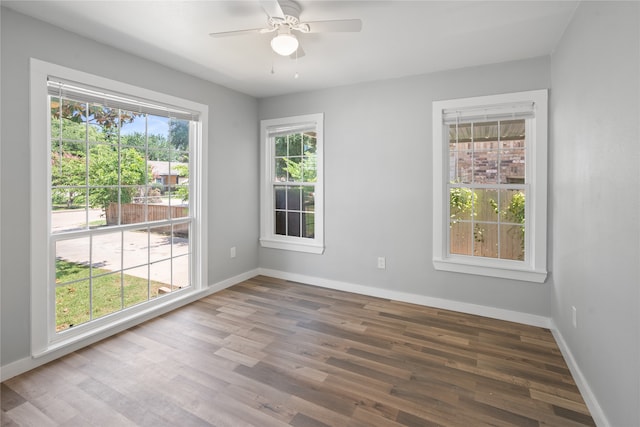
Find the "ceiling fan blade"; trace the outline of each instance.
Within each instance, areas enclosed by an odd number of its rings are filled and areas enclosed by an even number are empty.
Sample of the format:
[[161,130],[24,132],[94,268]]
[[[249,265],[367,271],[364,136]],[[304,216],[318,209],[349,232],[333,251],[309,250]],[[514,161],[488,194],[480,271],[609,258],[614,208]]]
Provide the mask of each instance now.
[[345,20],[330,20],[322,21],[306,22],[309,28],[309,33],[334,32],[360,32],[362,28],[362,21],[359,19],[347,19]]
[[271,18],[277,20],[282,21],[286,20],[285,19],[284,13],[278,1],[276,0],[260,0],[261,5],[266,14]]
[[220,38],[232,36],[238,36],[254,34],[261,34],[263,30],[264,29],[250,29],[246,30],[237,30],[233,31],[219,32],[209,33],[209,36],[216,38]]
[[306,55],[306,54],[301,45],[299,45],[297,49],[293,54],[289,55],[289,58],[294,60],[302,57]]

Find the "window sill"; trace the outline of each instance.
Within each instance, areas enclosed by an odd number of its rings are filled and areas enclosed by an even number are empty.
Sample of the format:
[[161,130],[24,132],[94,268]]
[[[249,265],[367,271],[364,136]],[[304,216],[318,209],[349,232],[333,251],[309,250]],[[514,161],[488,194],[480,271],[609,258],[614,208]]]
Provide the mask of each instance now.
[[492,262],[484,260],[482,264],[478,263],[471,263],[464,259],[454,258],[443,259],[433,258],[433,267],[437,270],[462,273],[501,278],[531,282],[540,283],[544,283],[547,276],[547,270],[537,270],[506,261],[497,260]]
[[304,242],[297,242],[287,241],[265,238],[261,238],[260,241],[262,247],[276,249],[293,251],[316,254],[322,254],[324,251],[324,246],[316,242],[312,241],[308,243]]

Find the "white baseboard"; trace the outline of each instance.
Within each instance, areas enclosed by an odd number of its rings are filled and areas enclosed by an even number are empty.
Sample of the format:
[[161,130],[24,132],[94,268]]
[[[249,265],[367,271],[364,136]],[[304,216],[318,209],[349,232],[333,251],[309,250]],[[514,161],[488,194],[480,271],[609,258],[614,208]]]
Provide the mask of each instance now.
[[275,270],[260,268],[259,271],[262,275],[338,290],[410,303],[461,312],[534,326],[546,328],[551,328],[551,320],[547,317],[492,307],[433,297],[350,283]]
[[253,277],[259,274],[258,268],[238,275],[210,285],[206,288],[196,293],[191,294],[184,298],[141,314],[132,319],[101,332],[74,342],[64,347],[38,357],[26,357],[7,364],[0,367],[0,382],[7,380],[79,349],[163,314],[188,304]]
[[556,324],[552,320],[552,328],[550,328],[561,352],[570,370],[572,375],[596,425],[600,427],[612,427],[596,398],[584,375],[578,365],[570,349]]

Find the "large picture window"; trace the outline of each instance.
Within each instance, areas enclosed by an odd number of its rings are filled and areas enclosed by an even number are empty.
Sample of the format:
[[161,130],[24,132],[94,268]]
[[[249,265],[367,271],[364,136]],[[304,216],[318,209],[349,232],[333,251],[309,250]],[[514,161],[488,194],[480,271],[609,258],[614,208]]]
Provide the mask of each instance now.
[[434,188],[438,196],[434,205],[434,225],[436,229],[434,245],[434,265],[439,269],[543,282],[546,272],[546,90],[512,94],[434,102]]
[[323,253],[323,202],[322,177],[323,114],[309,115],[262,121],[261,125],[262,145],[262,170],[261,201],[261,246],[315,253]]
[[34,304],[47,315],[35,314],[34,326],[38,329],[34,346],[40,350],[148,309],[158,302],[196,291],[202,287],[201,246],[198,236],[202,228],[202,172],[199,167],[202,150],[202,116],[207,107],[34,60],[32,64],[32,87],[38,95],[32,95],[32,107],[46,104],[46,111],[33,109],[32,157],[34,201],[33,238],[49,242],[33,250],[33,260],[49,267],[33,274],[39,278],[33,284]]

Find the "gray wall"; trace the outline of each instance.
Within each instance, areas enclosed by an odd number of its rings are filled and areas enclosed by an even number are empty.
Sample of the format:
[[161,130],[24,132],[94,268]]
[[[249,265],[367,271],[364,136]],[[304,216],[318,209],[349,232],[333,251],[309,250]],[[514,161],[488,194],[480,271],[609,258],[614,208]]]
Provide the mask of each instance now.
[[[552,169],[551,189],[554,281],[553,298],[553,318],[609,420],[612,426],[639,426],[640,422],[638,409],[640,370],[639,268],[640,254],[640,182],[638,170],[640,163],[639,101],[640,97],[640,8],[637,2],[618,3],[610,2],[602,3],[582,2],[551,60],[552,95],[551,100],[552,143],[550,153]],[[572,328],[571,305],[577,308],[577,329]]]
[[[318,112],[325,112],[325,252],[322,256],[260,248],[260,267],[267,268],[345,282],[476,304],[550,317],[550,285],[482,277],[434,270],[432,263],[432,101],[439,100],[546,88],[550,86],[549,57],[527,60],[344,87],[308,93],[261,99],[259,103],[259,118],[263,119]],[[386,256],[387,270],[376,269],[377,256]]]
[[[213,283],[258,268],[257,242],[258,230],[258,172],[243,166],[258,164],[257,101],[253,98],[187,75],[78,36],[4,8],[1,14],[1,109],[2,113],[1,146],[2,241],[1,278],[1,347],[0,360],[3,365],[30,355],[29,243],[30,239],[29,206],[30,171],[29,162],[29,58],[32,57],[209,105],[209,156],[208,160],[209,202],[209,234],[208,239],[209,261],[209,282]],[[228,249],[236,245],[238,257],[230,261]]]

